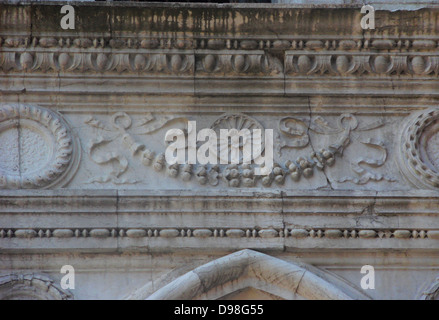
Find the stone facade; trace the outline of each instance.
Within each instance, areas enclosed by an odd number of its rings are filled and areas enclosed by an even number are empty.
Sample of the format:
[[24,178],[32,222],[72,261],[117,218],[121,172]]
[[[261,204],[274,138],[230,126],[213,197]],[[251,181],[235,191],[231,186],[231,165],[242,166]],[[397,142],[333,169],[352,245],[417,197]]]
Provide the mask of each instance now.
[[[91,3],[75,3],[76,30],[60,29],[60,3],[40,3],[0,4],[0,298],[87,299],[435,299],[438,292],[439,260],[439,157],[439,8],[432,4],[420,10],[376,11],[376,30],[362,30],[360,6],[299,6]],[[185,129],[188,121],[197,121],[198,129],[260,128],[274,130],[274,167],[269,176],[255,176],[255,165],[168,165],[165,160],[165,132],[171,128]],[[75,290],[60,288],[61,266],[70,264],[75,270]],[[363,290],[360,285],[364,264],[375,268],[375,289]]]

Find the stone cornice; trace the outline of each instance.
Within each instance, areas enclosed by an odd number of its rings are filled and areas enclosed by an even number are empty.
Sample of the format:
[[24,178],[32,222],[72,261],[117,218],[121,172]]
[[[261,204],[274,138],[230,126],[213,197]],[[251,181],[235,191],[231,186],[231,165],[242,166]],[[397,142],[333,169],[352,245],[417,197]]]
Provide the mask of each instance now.
[[[197,190],[99,190],[83,190],[65,189],[43,190],[0,190],[0,214],[29,213],[39,214],[54,213],[62,214],[77,213],[91,213],[95,212],[104,214],[113,213],[149,213],[153,212],[160,213],[203,213],[214,214],[219,212],[242,213],[245,206],[249,205],[249,199],[259,204],[249,208],[249,212],[258,213],[275,213],[319,214],[329,213],[342,215],[359,214],[372,205],[376,213],[387,214],[408,214],[433,215],[437,214],[438,196],[437,191],[422,190],[385,192],[336,190],[283,191],[276,189],[269,190],[255,188],[251,190],[230,190],[226,189],[201,191]],[[315,202],[311,212],[306,210],[309,202]],[[46,207],[49,200],[52,207]],[[397,202],[401,206],[394,206]],[[345,206],[351,203],[351,207]]]
[[[196,34],[227,34],[235,36],[249,34],[256,36],[276,34],[276,38],[299,35],[303,36],[320,34],[340,36],[345,35],[355,35],[362,38],[371,35],[379,36],[406,33],[410,36],[425,34],[436,35],[439,27],[435,23],[439,7],[438,5],[424,5],[422,9],[413,11],[405,10],[403,6],[397,11],[376,11],[376,29],[370,32],[362,30],[359,22],[362,16],[360,10],[362,3],[351,5],[278,5],[222,4],[152,3],[111,4],[99,2],[71,2],[77,9],[78,18],[75,32],[119,34],[124,32],[150,34],[154,32],[176,33],[189,35]],[[32,2],[22,1],[19,6],[12,4],[0,3],[4,12],[9,18],[3,19],[2,30],[7,33],[12,30],[33,33],[47,33],[70,34],[59,27],[60,6],[65,2]],[[309,19],[312,14],[313,20]]]
[[[391,94],[395,96],[416,95],[437,96],[436,83],[439,72],[439,30],[436,24],[439,12],[435,7],[414,11],[376,11],[376,30],[363,30],[360,26],[361,14],[358,6],[333,7],[317,6],[292,7],[284,6],[265,7],[261,6],[158,4],[109,5],[94,3],[75,3],[77,20],[75,30],[61,30],[60,25],[60,3],[23,3],[19,6],[0,4],[1,19],[0,26],[0,78],[8,85],[1,88],[5,94],[14,94],[23,90],[27,92],[51,93],[98,94],[106,91],[113,92],[112,86],[118,86],[118,94],[140,94],[218,95],[309,95],[348,94],[385,96]],[[236,83],[245,78],[248,86]],[[122,79],[126,85],[121,87],[116,84]],[[78,79],[84,80],[84,86],[78,85]]]

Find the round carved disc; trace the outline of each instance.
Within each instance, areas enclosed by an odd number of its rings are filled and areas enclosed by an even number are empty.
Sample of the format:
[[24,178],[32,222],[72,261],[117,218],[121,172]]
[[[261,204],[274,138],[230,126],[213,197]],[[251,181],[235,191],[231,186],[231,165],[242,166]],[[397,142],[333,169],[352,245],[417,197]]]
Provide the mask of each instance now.
[[402,172],[409,181],[420,188],[428,188],[435,189],[439,188],[439,109],[429,109],[415,114],[409,118],[402,132],[400,143],[399,165]]
[[60,115],[50,110],[36,106],[19,104],[0,105],[0,188],[14,189],[27,188],[45,188],[55,184],[66,172],[72,163],[74,144],[74,140],[67,125]]

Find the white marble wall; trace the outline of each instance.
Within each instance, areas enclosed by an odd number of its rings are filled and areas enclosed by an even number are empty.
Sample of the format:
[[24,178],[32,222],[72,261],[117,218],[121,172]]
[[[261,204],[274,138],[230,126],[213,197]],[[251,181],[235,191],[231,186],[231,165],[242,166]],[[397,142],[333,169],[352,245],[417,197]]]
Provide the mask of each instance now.
[[[437,159],[439,144],[437,76],[439,72],[437,9],[377,11],[377,30],[364,32],[360,27],[361,14],[357,7],[339,9],[316,5],[312,7],[240,5],[239,11],[229,6],[190,4],[172,7],[168,4],[79,4],[78,31],[59,31],[58,3],[0,7],[0,298],[95,299],[197,298],[378,299],[423,299],[436,298],[439,236],[438,209],[439,165]],[[255,165],[168,165],[164,160],[166,130],[173,128],[186,129],[188,121],[197,121],[197,129],[257,128],[274,130],[274,168],[268,177],[254,176]],[[60,287],[62,265],[74,266],[76,274],[76,289],[65,290]],[[375,267],[375,290],[365,290],[360,286],[362,265]],[[400,20],[418,22],[401,25]]]

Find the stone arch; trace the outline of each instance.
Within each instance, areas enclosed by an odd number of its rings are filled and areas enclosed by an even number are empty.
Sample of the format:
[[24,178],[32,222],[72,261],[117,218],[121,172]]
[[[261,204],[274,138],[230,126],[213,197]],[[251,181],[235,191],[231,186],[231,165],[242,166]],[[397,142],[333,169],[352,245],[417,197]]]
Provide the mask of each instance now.
[[148,296],[142,296],[141,292],[145,287],[127,298],[168,299],[217,299],[246,288],[254,288],[284,299],[294,299],[298,296],[307,299],[368,299],[370,298],[350,286],[344,281],[329,274],[325,274],[321,271],[311,272],[312,267],[288,262],[261,253],[246,249],[223,257],[196,268],[172,281]]
[[437,276],[434,281],[427,286],[424,286],[418,294],[416,298],[416,299],[421,300],[439,300],[439,276]]
[[27,274],[11,274],[0,276],[0,300],[69,300],[73,299],[73,295],[69,292],[58,287],[53,280],[43,275],[29,273]]

